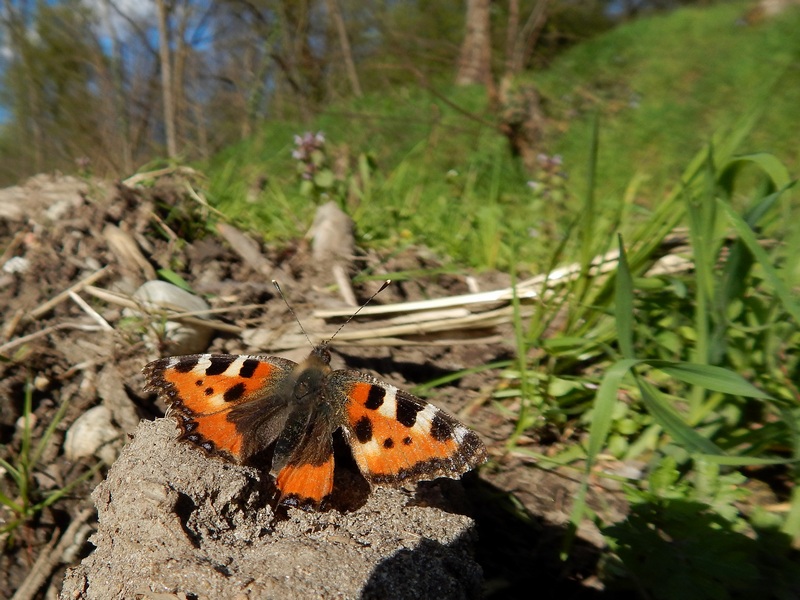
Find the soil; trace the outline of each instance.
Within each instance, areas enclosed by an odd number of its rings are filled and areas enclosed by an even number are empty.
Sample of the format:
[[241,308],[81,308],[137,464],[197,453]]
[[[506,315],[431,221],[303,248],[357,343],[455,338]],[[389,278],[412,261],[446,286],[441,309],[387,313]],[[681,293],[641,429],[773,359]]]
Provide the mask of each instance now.
[[[440,273],[441,261],[423,247],[382,253],[360,251],[324,262],[306,239],[284,248],[266,246],[229,225],[208,231],[209,207],[186,196],[186,177],[165,177],[149,187],[40,175],[21,186],[0,191],[0,304],[3,313],[0,334],[0,457],[17,466],[25,447],[25,397],[31,394],[30,447],[42,449],[31,476],[31,498],[36,502],[66,487],[68,492],[4,536],[0,563],[0,597],[39,598],[61,598],[126,598],[141,594],[170,598],[369,597],[509,598],[518,597],[588,598],[606,595],[597,576],[602,538],[591,523],[578,530],[569,561],[559,559],[578,482],[574,471],[544,470],[520,453],[507,452],[505,444],[514,427],[513,410],[502,413],[489,400],[501,374],[495,369],[467,375],[437,388],[430,399],[476,429],[489,449],[490,463],[459,481],[441,480],[402,490],[376,489],[357,504],[316,512],[272,508],[267,474],[211,459],[175,440],[176,429],[161,400],[143,392],[142,366],[159,356],[172,354],[180,334],[210,353],[278,353],[298,361],[309,351],[307,342],[295,351],[273,341],[282,335],[297,335],[297,326],[269,279],[279,279],[295,313],[308,331],[334,331],[338,325],[310,316],[314,310],[344,305],[332,282],[338,265],[348,274],[406,271]],[[425,335],[396,339],[386,346],[334,342],[334,366],[361,369],[404,388],[513,356],[512,331],[499,326],[481,338],[464,334],[463,343],[425,345]],[[175,333],[129,301],[144,282],[155,279],[159,270],[164,277],[176,273],[214,309],[210,346],[190,332]],[[464,294],[476,285],[485,291],[508,285],[509,278],[501,273],[431,275],[393,284],[372,301],[379,304]],[[590,503],[607,522],[623,519],[626,508],[618,489],[591,489]],[[345,461],[336,486],[362,490],[366,484]],[[0,490],[14,500],[21,497],[8,472],[0,472]],[[356,300],[363,302],[378,286],[371,281],[355,287]],[[346,329],[370,328],[370,318],[358,316]],[[9,507],[0,507],[0,526],[15,519]],[[547,454],[547,448],[528,439],[529,449]]]

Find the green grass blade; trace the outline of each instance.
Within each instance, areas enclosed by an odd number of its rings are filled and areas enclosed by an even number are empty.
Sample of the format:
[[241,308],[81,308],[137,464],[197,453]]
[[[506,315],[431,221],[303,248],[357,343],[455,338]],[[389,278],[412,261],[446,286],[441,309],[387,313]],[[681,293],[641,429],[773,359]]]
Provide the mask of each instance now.
[[732,189],[732,180],[741,167],[747,164],[751,164],[757,167],[761,170],[770,178],[776,189],[782,189],[788,187],[791,183],[791,177],[787,168],[777,157],[772,154],[764,152],[735,156],[723,170],[723,174],[719,182],[726,187],[730,192]]
[[615,300],[615,311],[618,340],[619,347],[623,357],[631,360],[634,356],[633,329],[633,282],[622,237],[620,234],[618,238],[619,248],[619,262],[616,279]]
[[19,518],[11,521],[5,524],[4,526],[0,527],[0,535],[5,534],[12,531],[24,523],[24,519]]
[[800,486],[795,486],[791,493],[790,510],[781,530],[788,535],[790,535],[796,543],[800,538]]
[[80,476],[73,480],[63,487],[50,493],[43,501],[36,504],[33,508],[36,512],[44,508],[53,504],[70,492],[74,487],[93,476],[105,463],[101,461],[94,465],[87,471]]
[[582,276],[587,274],[594,255],[594,247],[591,241],[596,239],[595,222],[596,212],[595,201],[596,173],[598,161],[599,139],[599,114],[595,113],[593,118],[587,176],[587,187],[584,201],[581,228],[582,232],[581,253]]
[[5,460],[0,457],[0,466],[6,470],[16,482],[21,475],[21,471]]
[[528,416],[531,400],[528,370],[528,348],[521,315],[519,299],[517,292],[517,283],[516,276],[512,273],[512,296],[513,322],[517,359],[517,366],[519,370],[519,378],[521,395],[519,412],[517,416],[515,428],[507,443],[508,447],[515,445],[518,438],[530,425]]
[[480,373],[496,369],[506,369],[512,367],[515,363],[510,360],[502,360],[476,366],[471,368],[465,369],[436,378],[419,385],[414,386],[411,391],[417,395],[422,395],[437,387],[456,381],[468,375]]
[[592,420],[589,432],[589,439],[587,449],[587,473],[590,469],[592,464],[603,448],[611,427],[613,412],[618,399],[618,394],[620,383],[627,373],[636,365],[643,361],[632,359],[623,359],[613,364],[604,375],[595,397]]
[[24,397],[23,412],[23,426],[21,434],[21,446],[19,458],[20,466],[20,471],[26,472],[30,456],[31,434],[31,419],[32,409],[33,383],[30,375],[26,382]]
[[792,458],[785,459],[777,458],[765,458],[749,456],[708,455],[697,456],[708,462],[726,466],[765,466],[797,463],[800,459]]
[[575,499],[570,517],[570,532],[565,538],[562,550],[562,557],[567,554],[577,527],[583,519],[587,508],[585,498],[589,479],[594,462],[604,446],[610,430],[612,421],[614,408],[618,400],[618,392],[622,380],[640,361],[633,359],[623,359],[613,364],[604,375],[595,397],[592,421],[590,427],[585,470]]
[[57,427],[63,418],[69,404],[69,398],[64,398],[56,413],[51,420],[46,430],[39,441],[35,449],[31,458],[31,468],[38,463],[46,447]]
[[800,307],[788,287],[780,277],[777,271],[773,266],[767,254],[759,244],[751,228],[734,210],[726,201],[718,200],[718,204],[726,214],[740,238],[745,244],[760,265],[767,280],[773,288],[776,294],[781,301],[785,310],[792,316],[796,323],[800,325]]
[[718,455],[724,456],[725,454],[716,444],[701,435],[686,423],[682,417],[675,411],[661,393],[654,386],[637,376],[637,382],[641,392],[643,403],[656,421],[677,443],[682,445],[688,452],[697,454]]
[[659,361],[646,361],[650,367],[656,368],[683,382],[710,390],[733,395],[763,399],[771,399],[771,397],[754,386],[738,374],[724,368],[711,365],[702,365],[685,362]]
[[1,491],[0,492],[0,504],[4,505],[13,512],[17,514],[21,514],[24,510],[23,507]]

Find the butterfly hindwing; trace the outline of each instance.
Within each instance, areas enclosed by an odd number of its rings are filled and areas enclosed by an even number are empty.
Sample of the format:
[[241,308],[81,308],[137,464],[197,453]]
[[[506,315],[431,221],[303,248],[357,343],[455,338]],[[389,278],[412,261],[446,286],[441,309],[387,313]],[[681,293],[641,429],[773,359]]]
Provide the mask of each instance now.
[[286,427],[277,440],[270,473],[275,477],[276,485],[281,494],[280,502],[287,504],[300,505],[318,504],[332,492],[334,477],[333,432],[337,426],[322,409],[322,405],[318,405],[310,411],[296,411],[290,416]]
[[449,414],[396,387],[355,371],[337,371],[330,377],[336,382],[330,387],[344,393],[344,430],[354,457],[365,478],[374,483],[395,485],[440,477],[455,478],[486,461],[486,450],[478,436]]
[[251,452],[243,424],[253,422],[242,417],[242,413],[256,412],[261,415],[275,413],[271,420],[275,422],[288,400],[275,394],[296,367],[296,363],[285,359],[267,356],[245,356],[198,354],[159,359],[148,364],[143,370],[147,383],[144,391],[156,391],[164,397],[177,421],[181,432],[180,439],[196,444],[208,452],[225,454],[237,461],[243,461]]

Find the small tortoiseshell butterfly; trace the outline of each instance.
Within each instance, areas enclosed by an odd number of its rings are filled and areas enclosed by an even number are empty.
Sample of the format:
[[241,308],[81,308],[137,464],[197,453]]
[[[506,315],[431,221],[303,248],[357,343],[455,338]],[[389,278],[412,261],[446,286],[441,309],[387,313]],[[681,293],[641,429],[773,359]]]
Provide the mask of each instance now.
[[270,472],[280,493],[280,503],[298,506],[317,505],[332,493],[334,477],[333,433],[341,428],[362,474],[372,484],[397,485],[442,477],[456,478],[486,461],[486,449],[479,436],[449,414],[392,385],[354,370],[332,370],[326,343],[315,347],[303,364],[273,356],[244,356],[201,354],[163,358],[147,364],[143,370],[147,383],[145,390],[161,393],[178,423],[180,440],[192,443],[209,454],[218,455],[238,463],[248,462],[271,446],[273,450]]

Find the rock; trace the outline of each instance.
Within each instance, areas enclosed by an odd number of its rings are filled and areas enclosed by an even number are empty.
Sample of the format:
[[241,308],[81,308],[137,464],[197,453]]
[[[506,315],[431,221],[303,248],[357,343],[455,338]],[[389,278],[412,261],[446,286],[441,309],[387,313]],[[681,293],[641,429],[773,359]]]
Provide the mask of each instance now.
[[[209,306],[203,299],[168,282],[157,280],[152,280],[145,283],[134,292],[133,298],[142,304],[144,308],[152,312],[161,311],[168,315],[170,311],[181,312],[196,312],[208,310]],[[177,355],[199,353],[205,351],[209,344],[214,329],[195,323],[180,322],[169,320],[164,321],[163,328],[156,322],[157,316],[151,316],[152,326],[147,329],[157,331],[152,335],[159,339],[152,340],[154,347],[163,347],[165,341],[169,353]]]
[[116,458],[118,450],[111,442],[121,439],[121,432],[113,425],[110,409],[103,405],[98,405],[88,410],[75,421],[66,433],[64,444],[64,451],[68,460],[75,461],[85,457],[97,456],[107,464],[112,464]]
[[326,263],[332,261],[348,263],[352,260],[355,251],[354,224],[351,218],[339,208],[335,202],[331,201],[318,208],[312,225],[307,233],[306,238],[312,238],[313,257],[315,261]]
[[409,505],[407,492],[378,487],[358,510],[348,511],[307,512],[292,508],[273,512],[262,472],[211,458],[189,445],[177,442],[173,419],[144,422],[93,495],[99,518],[98,530],[91,540],[98,548],[78,566],[68,571],[61,595],[62,600],[128,598],[140,595],[173,594],[177,597],[216,598],[475,598],[480,597],[481,571],[471,554],[474,535],[472,518],[437,508]]
[[89,182],[70,176],[41,174],[28,179],[23,185],[5,188],[0,190],[0,221],[10,221],[20,223],[29,219],[37,220],[41,219],[48,222],[56,222],[68,212],[83,204],[83,195],[89,187]]

